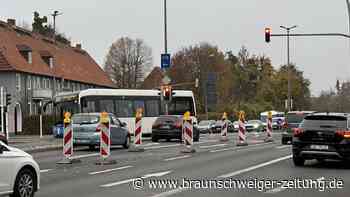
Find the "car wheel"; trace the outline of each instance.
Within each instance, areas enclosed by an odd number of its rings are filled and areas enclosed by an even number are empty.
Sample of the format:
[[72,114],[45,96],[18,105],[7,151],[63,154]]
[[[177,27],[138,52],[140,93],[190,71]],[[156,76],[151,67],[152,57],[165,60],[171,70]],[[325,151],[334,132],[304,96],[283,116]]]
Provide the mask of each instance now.
[[95,151],[95,145],[89,145],[89,150],[93,151],[94,149]]
[[12,196],[15,197],[33,197],[35,192],[35,183],[34,174],[31,170],[27,169],[22,169],[18,174],[15,181],[14,192]]
[[287,141],[283,138],[282,137],[281,144],[286,145],[287,143]]
[[127,136],[125,140],[125,144],[124,142],[123,147],[124,149],[128,149],[130,146],[130,140],[131,142],[130,137]]
[[305,159],[304,158],[293,155],[293,162],[295,166],[303,166],[305,162]]
[[154,135],[153,134],[151,138],[152,142],[158,142],[158,138]]

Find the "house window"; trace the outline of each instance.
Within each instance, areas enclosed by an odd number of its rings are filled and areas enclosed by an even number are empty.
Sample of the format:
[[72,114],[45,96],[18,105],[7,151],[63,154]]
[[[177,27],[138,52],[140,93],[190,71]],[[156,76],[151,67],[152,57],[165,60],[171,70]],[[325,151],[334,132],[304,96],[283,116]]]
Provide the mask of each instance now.
[[27,89],[30,90],[31,88],[31,83],[32,79],[31,81],[31,77],[32,76],[28,75],[27,80]]
[[30,64],[32,64],[32,50],[29,46],[22,44],[18,45],[16,45],[17,48],[22,57]]
[[16,89],[18,92],[21,91],[21,77],[20,73],[16,73]]

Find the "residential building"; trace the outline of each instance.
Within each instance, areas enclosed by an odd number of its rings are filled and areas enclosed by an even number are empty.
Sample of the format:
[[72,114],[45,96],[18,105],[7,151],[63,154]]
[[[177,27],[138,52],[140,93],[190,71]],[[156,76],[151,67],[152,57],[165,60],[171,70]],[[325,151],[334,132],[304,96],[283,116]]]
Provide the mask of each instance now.
[[[73,91],[91,88],[114,88],[113,83],[108,76],[87,52],[83,49],[81,43],[74,46],[64,44],[47,37],[32,32],[17,26],[15,20],[9,18],[7,22],[0,21],[0,86],[6,87],[7,93],[11,94],[12,100],[11,104],[8,109],[8,126],[9,132],[21,132],[22,128],[22,117],[39,113],[38,112],[40,101],[48,101],[57,93],[65,91]],[[53,108],[50,104],[45,113],[51,113]]]

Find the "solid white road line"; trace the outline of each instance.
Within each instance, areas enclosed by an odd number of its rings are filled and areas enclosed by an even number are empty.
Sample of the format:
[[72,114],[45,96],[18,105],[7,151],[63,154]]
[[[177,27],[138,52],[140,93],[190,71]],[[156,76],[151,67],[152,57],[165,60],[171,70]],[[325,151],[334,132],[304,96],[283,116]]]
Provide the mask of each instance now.
[[291,147],[291,145],[281,145],[283,146],[278,146],[275,148],[280,149]]
[[128,179],[121,181],[116,182],[108,184],[102,185],[99,187],[106,187],[104,188],[108,187],[111,187],[120,185],[132,182],[134,179],[133,177],[132,179]]
[[211,150],[208,152],[213,153],[226,151],[233,150],[250,150],[250,147],[263,146],[272,144],[274,142],[271,142],[267,143],[263,143],[257,144],[246,146],[246,148],[240,147],[236,147],[221,149]]
[[52,169],[43,169],[45,170],[40,170],[40,173],[44,173],[54,170]]
[[205,148],[219,147],[227,146],[229,144],[215,144],[213,145],[201,146],[198,148],[207,149]]
[[148,143],[141,146],[145,147],[148,146],[159,145],[161,143]]
[[277,163],[281,161],[286,160],[292,158],[292,155],[287,155],[289,156],[286,156],[279,158],[263,163],[240,170],[226,174],[218,176],[218,178],[226,178],[236,176],[240,174],[255,170],[259,168],[260,168]]
[[91,153],[93,154],[88,154],[82,155],[72,156],[71,159],[79,159],[91,157],[99,156],[99,153]]
[[[131,178],[133,179],[128,179],[116,182],[103,185],[99,186],[101,187],[105,187],[103,188],[116,186],[132,182],[135,180],[140,179],[138,178]],[[140,178],[144,179],[152,177],[160,177],[168,174],[172,172],[173,171],[166,171],[162,172],[159,172],[148,174],[145,175]]]
[[143,148],[146,150],[158,149],[163,148],[177,147],[183,145],[181,144],[173,144],[171,145],[165,145],[161,146],[147,147]]
[[188,158],[192,156],[189,155],[186,155],[182,156],[176,157],[164,159],[164,161],[171,161],[175,160]]
[[114,171],[130,168],[134,166],[124,166],[122,167],[121,167],[110,169],[105,170],[101,171],[94,172],[90,172],[89,175],[93,175],[105,173]]

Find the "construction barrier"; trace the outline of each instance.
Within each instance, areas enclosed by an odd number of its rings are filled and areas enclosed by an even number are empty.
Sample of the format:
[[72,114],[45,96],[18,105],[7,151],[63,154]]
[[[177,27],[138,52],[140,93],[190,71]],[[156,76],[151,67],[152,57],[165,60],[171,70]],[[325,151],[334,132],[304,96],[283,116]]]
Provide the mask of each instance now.
[[244,146],[248,145],[246,137],[246,133],[245,120],[245,113],[242,111],[240,111],[239,114],[239,124],[238,135],[238,139],[237,146]]
[[182,129],[184,148],[181,152],[184,153],[192,153],[196,152],[193,146],[193,126],[189,111],[188,111],[184,114],[183,119]]
[[136,110],[135,125],[134,138],[134,142],[129,148],[129,152],[140,152],[144,151],[144,148],[141,148],[140,145],[142,145],[142,116],[143,110],[144,109],[140,108]]
[[71,113],[69,112],[65,112],[64,115],[64,122],[63,120],[64,126],[63,145],[63,153],[64,159],[56,163],[59,164],[72,164],[73,162],[77,162],[80,160],[74,159],[74,160],[72,159],[73,153],[73,148],[74,150],[73,143],[73,131],[71,117]]
[[267,123],[266,130],[266,135],[267,135],[265,139],[265,142],[272,142],[273,140],[272,133],[273,129],[272,122],[272,113],[270,110],[268,113]]
[[221,129],[221,136],[220,141],[224,142],[227,141],[228,141],[228,127],[227,114],[228,113],[224,112],[222,118],[222,124],[223,122]]
[[112,164],[116,163],[115,160],[110,160],[109,158],[111,154],[110,148],[111,144],[110,131],[110,118],[108,113],[106,112],[102,112],[100,115],[100,121],[98,127],[101,133],[100,134],[100,161],[99,161],[96,163],[97,165]]

